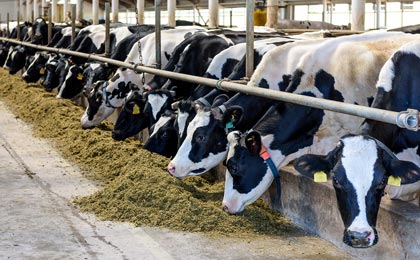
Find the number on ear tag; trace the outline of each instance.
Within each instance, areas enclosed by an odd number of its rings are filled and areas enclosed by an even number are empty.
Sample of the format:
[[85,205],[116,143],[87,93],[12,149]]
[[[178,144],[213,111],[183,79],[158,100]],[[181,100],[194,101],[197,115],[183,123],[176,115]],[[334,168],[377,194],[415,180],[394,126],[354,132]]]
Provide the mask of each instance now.
[[82,80],[83,78],[83,76],[80,72],[77,76],[77,80]]
[[43,74],[44,76],[45,72],[44,68],[41,68],[39,72],[42,76]]
[[319,171],[315,173],[314,176],[314,182],[327,182],[327,175],[326,173],[322,171]]
[[140,109],[138,105],[136,104],[134,104],[133,109],[133,110],[132,114],[135,115],[140,114]]
[[389,185],[396,186],[401,186],[401,178],[399,177],[389,176],[387,184]]

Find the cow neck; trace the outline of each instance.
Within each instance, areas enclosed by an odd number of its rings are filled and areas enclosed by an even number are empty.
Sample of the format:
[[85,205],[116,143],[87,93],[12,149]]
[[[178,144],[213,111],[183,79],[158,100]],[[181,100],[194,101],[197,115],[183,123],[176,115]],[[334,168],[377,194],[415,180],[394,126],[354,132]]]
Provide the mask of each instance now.
[[109,100],[109,95],[108,97],[106,89],[107,85],[107,82],[105,81],[102,86],[102,93],[103,97],[105,100],[105,105],[108,107],[113,108],[115,109],[116,107],[111,104]]
[[259,154],[259,155],[264,161],[268,166],[274,178],[276,184],[277,192],[275,200],[275,202],[279,203],[280,207],[281,208],[282,208],[281,199],[281,191],[280,174],[275,165],[268,151],[265,146],[261,143],[261,148]]

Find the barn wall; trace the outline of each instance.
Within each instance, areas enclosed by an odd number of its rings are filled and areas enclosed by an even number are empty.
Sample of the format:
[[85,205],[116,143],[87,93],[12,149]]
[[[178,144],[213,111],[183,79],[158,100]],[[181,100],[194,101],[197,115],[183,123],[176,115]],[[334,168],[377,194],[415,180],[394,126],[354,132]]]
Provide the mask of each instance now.
[[13,0],[6,0],[4,1],[0,1],[0,9],[1,19],[2,21],[6,21],[7,14],[9,11],[10,19],[16,20],[18,7],[17,6],[17,1]]

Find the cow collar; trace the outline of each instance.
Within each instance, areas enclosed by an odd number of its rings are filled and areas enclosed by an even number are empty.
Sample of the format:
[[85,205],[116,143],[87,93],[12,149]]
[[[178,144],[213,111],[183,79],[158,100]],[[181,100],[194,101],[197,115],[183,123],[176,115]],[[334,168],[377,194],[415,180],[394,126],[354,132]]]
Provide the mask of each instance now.
[[282,208],[281,195],[281,191],[280,174],[275,165],[269,153],[266,148],[262,143],[261,145],[261,149],[259,153],[259,155],[264,161],[268,166],[275,180],[277,191],[275,202],[276,205],[280,205],[280,208]]
[[103,84],[102,89],[102,94],[105,101],[105,105],[108,107],[113,108],[115,109],[116,107],[111,104],[109,100],[109,98],[107,94],[106,87],[107,87],[107,83],[106,80]]

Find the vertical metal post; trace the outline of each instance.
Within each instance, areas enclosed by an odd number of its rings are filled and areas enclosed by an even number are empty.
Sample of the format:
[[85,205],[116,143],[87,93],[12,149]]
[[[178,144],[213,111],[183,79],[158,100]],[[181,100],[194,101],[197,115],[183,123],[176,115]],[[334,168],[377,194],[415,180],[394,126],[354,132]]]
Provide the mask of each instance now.
[[250,79],[253,73],[254,61],[254,18],[253,14],[255,6],[255,0],[247,0],[246,5],[246,79]]
[[96,25],[99,23],[99,18],[98,20],[99,14],[99,0],[92,0],[92,22],[95,26]]
[[119,0],[112,0],[112,22],[116,23],[117,21],[118,23],[119,17]]
[[[267,27],[274,28],[277,26],[278,22],[278,13],[279,11],[278,0],[267,0],[267,5],[266,10],[267,8],[267,13],[266,15],[267,17],[265,26]],[[322,0],[324,1],[326,0]]]
[[16,26],[17,32],[17,40],[20,40],[21,37],[20,36],[21,33],[20,28],[20,13],[18,10],[17,15],[17,28]]
[[381,0],[376,0],[376,27],[377,29],[381,28],[381,22],[380,18],[381,8]]
[[50,5],[48,8],[48,39],[47,44],[50,44],[52,37],[52,9]]
[[109,36],[110,30],[110,6],[109,2],[106,2],[105,5],[105,56],[108,57],[110,52],[110,34]]
[[322,16],[322,21],[325,22],[326,22],[327,18],[327,0],[322,0],[323,7]]
[[168,18],[168,26],[176,26],[176,19],[175,15],[176,11],[176,0],[167,0],[167,4]]
[[351,30],[354,31],[364,31],[365,27],[365,8],[366,0],[352,0],[351,8],[352,16]]
[[63,13],[64,17],[63,21],[66,22],[71,22],[68,20],[69,16],[68,13],[72,11],[68,10],[70,9],[69,6],[69,0],[64,0],[63,7]]
[[137,6],[136,4],[137,10],[137,24],[141,25],[144,24],[144,13],[145,1],[143,0],[137,0]]
[[71,8],[72,8],[71,19],[71,25],[72,29],[71,36],[71,44],[73,44],[75,39],[75,33],[76,35],[75,28],[76,11],[76,5],[72,5]]
[[38,0],[33,0],[33,13],[34,17],[38,17],[39,15],[39,9]]
[[195,19],[195,15],[196,7],[194,3],[193,5],[193,25],[195,25],[196,20]]
[[156,56],[156,68],[160,69],[161,67],[161,19],[160,15],[161,5],[161,0],[155,0],[155,27],[156,27],[155,32],[155,36]]
[[7,20],[7,37],[11,36],[10,35],[10,23],[9,25],[10,21],[10,16],[8,11],[7,13],[7,18],[6,16]]
[[80,21],[81,20],[83,19],[83,0],[77,0],[76,5],[77,8],[76,13],[76,19]]
[[217,0],[208,0],[209,16],[209,20],[208,27],[211,28],[217,28],[218,26],[218,7],[219,1]]
[[230,28],[234,27],[233,26],[233,12],[231,9],[229,15],[230,21],[229,19],[230,23]]
[[384,27],[387,28],[387,0],[385,0],[384,3],[384,10],[385,8],[384,13]]

